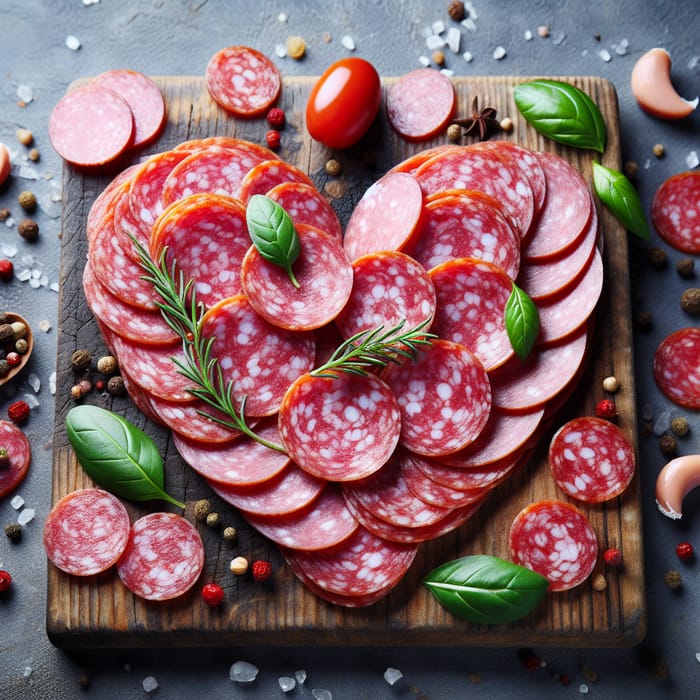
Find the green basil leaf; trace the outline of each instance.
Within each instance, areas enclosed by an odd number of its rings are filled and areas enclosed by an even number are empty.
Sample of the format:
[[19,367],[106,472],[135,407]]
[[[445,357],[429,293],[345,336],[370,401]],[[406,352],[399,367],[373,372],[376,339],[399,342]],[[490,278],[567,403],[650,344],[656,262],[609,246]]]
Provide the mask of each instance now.
[[162,460],[156,445],[148,435],[122,417],[108,410],[89,405],[82,405],[71,408],[66,417],[66,433],[80,464],[97,485],[120,497],[135,501],[162,500],[184,509],[186,505],[168,495],[164,490],[164,473]]
[[423,582],[440,604],[453,614],[473,622],[483,624],[501,624],[518,620],[532,611],[542,600],[549,586],[547,579],[536,572],[496,557],[484,555],[473,555],[448,562],[434,569]]
[[300,254],[300,244],[298,235],[291,219],[285,210],[275,201],[263,195],[256,194],[251,197],[246,208],[247,225],[251,239],[257,250],[264,259],[285,269],[293,285],[298,288],[300,286],[293,273],[292,265]]
[[534,345],[540,328],[538,311],[532,299],[514,283],[511,293],[506,303],[504,314],[506,330],[512,346],[520,360],[526,360]]
[[617,219],[630,231],[643,240],[650,240],[650,232],[640,197],[629,180],[624,174],[593,161],[593,180],[595,192],[600,199],[610,210]]
[[514,98],[516,105],[526,121],[542,134],[562,144],[604,152],[606,147],[607,135],[605,123],[599,108],[585,92],[565,82],[544,79],[529,81],[514,88]]

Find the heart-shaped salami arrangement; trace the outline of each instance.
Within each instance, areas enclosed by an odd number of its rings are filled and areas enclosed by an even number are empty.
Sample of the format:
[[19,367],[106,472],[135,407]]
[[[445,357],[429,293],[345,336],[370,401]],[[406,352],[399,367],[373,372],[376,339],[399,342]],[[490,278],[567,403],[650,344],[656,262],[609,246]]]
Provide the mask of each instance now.
[[[344,233],[332,208],[304,173],[258,145],[231,138],[217,137],[186,142],[121,173],[94,202],[88,221],[89,258],[83,276],[84,295],[119,363],[129,394],[146,415],[170,429],[181,457],[265,536],[274,541],[298,578],[322,599],[344,606],[366,606],[386,595],[409,569],[420,543],[459,527],[477,510],[492,489],[527,460],[533,445],[578,382],[589,344],[589,322],[604,284],[597,214],[588,186],[573,167],[553,153],[536,153],[506,141],[432,148],[401,162],[368,189],[353,212]],[[200,327],[237,406],[245,399],[246,420],[258,436],[285,449],[272,449],[204,414],[212,411],[189,391],[193,384],[180,373],[174,358],[185,361],[182,341],[161,316],[158,296],[144,273],[133,238],[156,260],[163,252],[169,266],[176,265],[206,308]],[[343,341],[375,328],[415,327],[428,319],[435,339],[419,348],[416,356],[362,373],[311,374]],[[299,235],[300,253],[293,266],[298,285],[250,245],[245,204],[258,193],[277,201],[291,217]],[[503,312],[515,283],[535,302],[541,327],[533,350],[524,361],[514,352]]]

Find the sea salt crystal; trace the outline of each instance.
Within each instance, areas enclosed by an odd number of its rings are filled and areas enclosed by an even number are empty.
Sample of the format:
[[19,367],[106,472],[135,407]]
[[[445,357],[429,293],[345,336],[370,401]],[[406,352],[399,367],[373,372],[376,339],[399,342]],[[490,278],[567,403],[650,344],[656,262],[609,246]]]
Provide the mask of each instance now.
[[444,68],[440,70],[440,73],[446,77],[451,77],[454,75],[454,71],[451,69]]
[[453,53],[458,54],[460,49],[461,35],[460,31],[455,27],[450,27],[447,33],[446,41],[448,46]]
[[73,35],[68,35],[65,40],[65,45],[70,49],[76,51],[81,48],[81,43],[79,39]]
[[21,496],[17,495],[12,498],[10,502],[11,507],[16,510],[20,510],[25,504],[24,500]]
[[29,407],[30,409],[37,408],[40,404],[38,399],[34,394],[25,393],[22,397]]
[[609,62],[613,59],[611,55],[607,49],[601,49],[597,52],[598,56],[605,62]]
[[280,12],[277,17],[278,21],[282,23],[286,23],[288,20],[286,13],[282,12]]
[[16,94],[19,99],[26,103],[32,102],[34,98],[33,90],[29,85],[23,84],[19,84],[17,88]]
[[686,164],[689,169],[695,168],[700,164],[700,160],[696,151],[692,149],[686,157]]
[[430,26],[426,25],[421,30],[421,38],[426,39],[433,34],[433,30]]
[[151,693],[155,691],[159,686],[157,679],[153,676],[149,675],[143,679],[142,684],[143,690],[147,693]]
[[294,678],[287,676],[281,676],[278,680],[279,685],[281,690],[286,693],[291,691],[296,687],[296,682]]
[[473,55],[470,51],[465,51],[462,55],[463,58],[465,62],[470,63],[473,61]]
[[589,690],[589,689],[588,685],[584,684],[581,684],[579,687],[579,692],[582,694],[588,694]]
[[51,329],[51,325],[50,321],[47,320],[43,320],[39,322],[38,327],[42,332],[49,332]]
[[32,667],[28,666],[25,666],[25,667],[22,674],[24,678],[28,678],[32,675],[33,671]]
[[18,172],[18,176],[22,179],[35,181],[40,179],[40,174],[34,166],[27,164],[21,164]]
[[426,47],[431,51],[439,49],[445,46],[445,39],[444,39],[436,34],[431,34],[426,40]]
[[55,371],[50,374],[49,379],[49,390],[52,395],[55,395],[57,386],[57,376]]
[[533,38],[533,34],[531,30],[526,30],[524,33],[524,37],[525,41],[531,41]]
[[2,243],[4,244],[0,244],[0,253],[5,257],[11,258],[16,256],[18,251],[17,247],[13,244]]
[[653,428],[655,435],[659,436],[665,433],[670,427],[672,416],[671,411],[667,410],[658,416]]
[[41,386],[41,380],[36,374],[32,373],[27,377],[27,383],[37,394],[40,390]]
[[472,17],[470,16],[461,22],[462,26],[464,26],[468,31],[475,32],[477,28],[475,23]]
[[15,223],[15,219],[11,216],[10,216],[6,219],[5,223],[8,229],[14,227]]
[[689,60],[687,64],[688,69],[693,70],[700,66],[700,56],[696,55],[697,56],[692,56]]
[[697,652],[695,655],[696,660],[699,662],[700,662],[700,652]]
[[388,666],[384,673],[384,678],[387,683],[392,686],[402,678],[404,677],[401,671],[397,669]]
[[306,682],[307,678],[307,672],[303,669],[302,669],[295,671],[294,676],[297,682],[301,685],[302,685]]
[[473,18],[474,20],[478,19],[478,14],[476,9],[473,3],[469,0],[464,3],[465,5],[465,10],[469,17]]
[[430,64],[430,60],[426,55],[422,55],[418,57],[418,59],[419,63],[424,67],[428,67]]
[[275,54],[280,58],[285,58],[287,55],[286,45],[279,43],[275,45]]
[[502,46],[497,46],[493,53],[493,58],[497,60],[501,60],[506,57],[507,53],[505,48]]
[[312,689],[312,695],[315,700],[333,700],[333,696],[330,690],[324,689]]
[[82,0],[84,6],[88,6],[92,5],[97,4],[101,1],[99,0]]
[[19,271],[16,276],[19,281],[25,282],[31,279],[32,273],[31,275],[31,271],[28,267],[24,269]]
[[18,524],[23,526],[27,524],[33,520],[35,516],[35,510],[31,508],[24,508],[20,513],[17,520]]
[[354,51],[356,47],[354,39],[348,35],[344,35],[341,40],[341,43],[344,48],[350,51]]
[[249,683],[255,680],[258,674],[259,670],[255,665],[245,661],[237,661],[230,667],[230,679],[235,682],[244,683]]
[[435,34],[440,34],[445,31],[445,25],[443,21],[441,20],[436,20],[438,21],[433,22],[431,26],[432,32]]
[[619,44],[613,46],[615,53],[620,56],[624,56],[628,53],[629,45],[629,41],[626,39],[622,39]]

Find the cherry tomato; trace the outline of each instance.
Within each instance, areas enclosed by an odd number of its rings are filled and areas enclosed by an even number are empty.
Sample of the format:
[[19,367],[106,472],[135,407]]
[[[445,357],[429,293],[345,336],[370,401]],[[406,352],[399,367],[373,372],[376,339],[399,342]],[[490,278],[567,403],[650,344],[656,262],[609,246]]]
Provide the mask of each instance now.
[[366,60],[356,57],[348,57],[333,63],[322,75],[312,89],[306,108],[306,125],[311,136],[316,140],[331,148],[344,149],[356,144],[365,134],[376,117],[381,102],[381,82],[376,69]]

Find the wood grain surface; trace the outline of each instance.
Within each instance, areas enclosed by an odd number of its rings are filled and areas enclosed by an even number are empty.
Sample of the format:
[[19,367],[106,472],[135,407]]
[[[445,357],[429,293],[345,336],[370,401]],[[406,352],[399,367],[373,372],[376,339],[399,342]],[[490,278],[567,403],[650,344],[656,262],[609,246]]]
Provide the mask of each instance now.
[[[193,503],[208,497],[224,523],[239,529],[235,543],[225,543],[219,531],[197,524],[208,552],[201,584],[214,579],[225,588],[226,604],[214,610],[202,603],[198,584],[187,597],[163,605],[143,601],[125,590],[114,570],[86,579],[66,575],[48,564],[47,630],[52,643],[63,648],[276,645],[561,646],[596,647],[633,645],[642,639],[646,629],[640,489],[638,475],[623,496],[605,504],[583,507],[597,534],[601,549],[614,545],[623,552],[624,566],[616,570],[595,569],[607,577],[606,590],[596,592],[589,582],[567,593],[549,593],[543,603],[525,619],[505,626],[476,625],[457,619],[442,609],[420,582],[435,566],[458,556],[484,553],[508,558],[507,533],[515,513],[536,499],[563,498],[549,473],[545,452],[553,430],[573,415],[592,415],[596,401],[603,397],[602,378],[615,374],[622,386],[615,398],[620,416],[619,424],[637,446],[627,234],[605,209],[598,207],[604,240],[605,286],[597,317],[591,360],[578,390],[554,420],[528,465],[496,489],[469,523],[438,540],[423,545],[408,575],[388,597],[368,609],[345,609],[322,602],[298,583],[269,542],[251,530],[234,510],[215,497],[202,479],[186,466],[173,447],[169,432],[148,421],[127,398],[113,399],[93,391],[88,401],[115,410],[147,431],[155,440],[165,458],[167,491],[188,504],[184,515],[193,520]],[[82,173],[67,165],[64,171],[55,440],[52,485],[53,503],[72,490],[93,485],[76,461],[65,434],[65,416],[71,406],[70,387],[76,382],[69,359],[77,348],[89,349],[96,359],[106,350],[82,293],[81,277],[87,250],[84,226],[91,203],[111,177]],[[286,79],[281,104],[288,114],[279,155],[307,171],[319,189],[328,196],[344,224],[366,188],[391,166],[417,151],[444,142],[444,135],[424,144],[409,144],[395,134],[386,122],[383,110],[367,136],[354,149],[333,154],[310,138],[303,127],[303,111],[313,78]],[[224,113],[209,97],[201,77],[165,77],[156,79],[168,103],[168,121],[164,135],[147,153],[166,150],[187,139],[215,135],[230,135],[261,142],[267,127],[263,119],[239,121]],[[473,96],[513,119],[515,129],[506,137],[533,149],[558,152],[576,166],[590,183],[592,152],[563,147],[535,133],[518,114],[512,99],[513,87],[525,79],[510,77],[454,78],[461,116],[469,113]],[[620,169],[617,99],[612,84],[595,77],[565,77],[588,93],[600,107],[608,127],[608,145],[602,163]],[[238,555],[271,560],[276,573],[264,586],[229,572],[229,560]],[[342,163],[342,174],[336,178],[328,177],[323,166],[332,154]],[[163,507],[159,502],[142,506],[127,504],[132,518]]]

